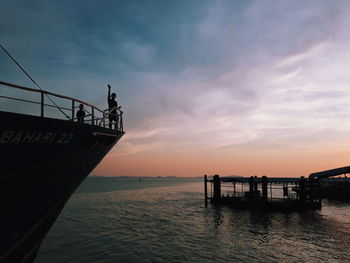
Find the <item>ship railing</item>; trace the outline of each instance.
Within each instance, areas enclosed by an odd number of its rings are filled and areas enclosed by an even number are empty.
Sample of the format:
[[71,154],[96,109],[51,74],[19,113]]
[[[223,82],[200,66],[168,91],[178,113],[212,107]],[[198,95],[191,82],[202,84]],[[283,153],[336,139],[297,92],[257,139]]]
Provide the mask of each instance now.
[[[81,100],[44,90],[30,88],[6,82],[0,81],[0,86],[5,87],[28,91],[34,93],[39,93],[40,97],[39,101],[30,100],[11,96],[6,96],[0,95],[0,99],[12,100],[32,104],[40,105],[40,117],[48,117],[46,113],[46,108],[55,108],[59,110],[69,121],[78,121],[76,114],[80,104],[84,104],[84,110],[86,113],[84,117],[84,123],[102,127],[107,128],[114,129],[119,131],[123,131],[123,111],[119,109],[122,107],[104,110],[99,108],[94,105]],[[70,107],[66,106],[61,106],[49,104],[44,100],[46,96],[54,97],[66,100],[69,102],[70,100]],[[111,121],[109,120],[116,119],[116,122]]]
[[[103,116],[99,117],[93,115],[94,112],[90,111],[89,110],[84,108],[84,110],[87,114],[84,117],[89,119],[84,119],[85,122],[90,123],[94,120],[94,125],[106,127],[111,127],[115,124],[115,129],[118,130],[123,131],[123,111],[120,110],[121,107],[119,106],[120,107],[116,107],[109,109],[104,110],[102,111],[102,115]],[[115,122],[111,122],[109,119],[112,118],[118,120]],[[74,120],[76,121],[79,119],[75,117]],[[113,112],[117,112],[114,115]],[[79,105],[78,107],[75,108],[79,108]]]

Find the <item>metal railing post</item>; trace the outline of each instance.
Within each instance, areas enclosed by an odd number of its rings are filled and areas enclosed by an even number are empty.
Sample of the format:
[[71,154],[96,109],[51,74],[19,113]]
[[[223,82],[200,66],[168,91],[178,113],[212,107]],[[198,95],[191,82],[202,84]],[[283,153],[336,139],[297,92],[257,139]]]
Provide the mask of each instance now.
[[91,124],[94,125],[95,125],[94,120],[94,109],[95,108],[91,107]]
[[44,117],[44,94],[41,90],[41,117]]
[[123,117],[121,116],[123,116],[121,113],[120,118],[120,131],[123,131]]
[[72,116],[71,117],[72,121],[74,121],[75,111],[75,100],[72,100]]
[[105,129],[105,112],[103,112],[103,126]]

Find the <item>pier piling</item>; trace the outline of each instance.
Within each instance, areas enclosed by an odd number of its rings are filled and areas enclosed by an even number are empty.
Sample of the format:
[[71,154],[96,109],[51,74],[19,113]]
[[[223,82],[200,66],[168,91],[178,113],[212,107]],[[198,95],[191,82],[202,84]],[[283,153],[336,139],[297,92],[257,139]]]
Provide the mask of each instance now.
[[268,181],[266,176],[262,176],[262,197],[265,202],[269,201],[268,200]]
[[220,180],[219,175],[214,175],[213,180],[214,188],[213,199],[216,200],[220,200],[221,196],[221,184]]
[[207,207],[208,201],[208,197],[207,186],[208,178],[207,180],[207,175],[204,175],[204,188],[205,202],[205,207]]
[[254,194],[254,178],[252,175],[249,179],[249,198],[253,198]]

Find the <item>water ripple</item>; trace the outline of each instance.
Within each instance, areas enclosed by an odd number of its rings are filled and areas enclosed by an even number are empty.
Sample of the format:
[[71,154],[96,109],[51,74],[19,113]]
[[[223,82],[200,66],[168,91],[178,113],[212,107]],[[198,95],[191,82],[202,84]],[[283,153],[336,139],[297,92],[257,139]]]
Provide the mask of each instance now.
[[225,207],[204,207],[202,189],[202,182],[177,182],[172,184],[167,181],[164,187],[158,180],[157,184],[135,187],[135,181],[129,188],[124,181],[123,187],[113,190],[109,184],[108,191],[102,191],[104,182],[99,182],[98,191],[92,191],[93,187],[90,181],[89,190],[74,195],[55,224],[41,248],[37,263],[50,262],[54,263],[65,262],[104,262],[210,262],[350,262],[349,242],[350,238],[350,210],[349,205],[326,203],[320,212],[293,213],[267,213],[244,210],[235,210]]

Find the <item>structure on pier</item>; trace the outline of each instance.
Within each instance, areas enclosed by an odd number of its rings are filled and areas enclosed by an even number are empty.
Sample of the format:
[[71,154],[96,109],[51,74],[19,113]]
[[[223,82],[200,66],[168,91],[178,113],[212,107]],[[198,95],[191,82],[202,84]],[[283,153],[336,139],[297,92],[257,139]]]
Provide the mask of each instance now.
[[[216,175],[208,177],[206,174],[204,178],[205,201],[207,205],[208,200],[216,204],[228,204],[231,206],[242,208],[249,208],[269,210],[292,210],[290,211],[300,210],[317,209],[321,207],[321,198],[325,198],[350,201],[350,180],[347,176],[350,172],[350,166],[347,166],[319,172],[311,173],[308,178],[301,177],[299,178],[288,178],[284,177],[274,178],[269,178],[265,176],[259,177],[241,177],[237,176],[223,177]],[[208,190],[208,184],[210,184],[210,188]]]
[[[205,193],[206,204],[209,201],[216,204],[227,204],[234,207],[241,208],[248,208],[268,210],[282,210],[289,211],[302,210],[317,209],[321,207],[320,190],[320,184],[318,179],[307,179],[303,177],[299,178],[269,178],[265,176],[259,177],[238,177],[234,176],[230,177],[221,177],[217,175],[210,177],[204,175]],[[210,189],[207,188],[210,183]]]
[[309,178],[315,180],[319,180],[321,185],[321,197],[324,198],[339,200],[344,201],[350,201],[350,178],[347,176],[350,172],[350,166],[343,167],[319,172],[313,173],[309,175]]

